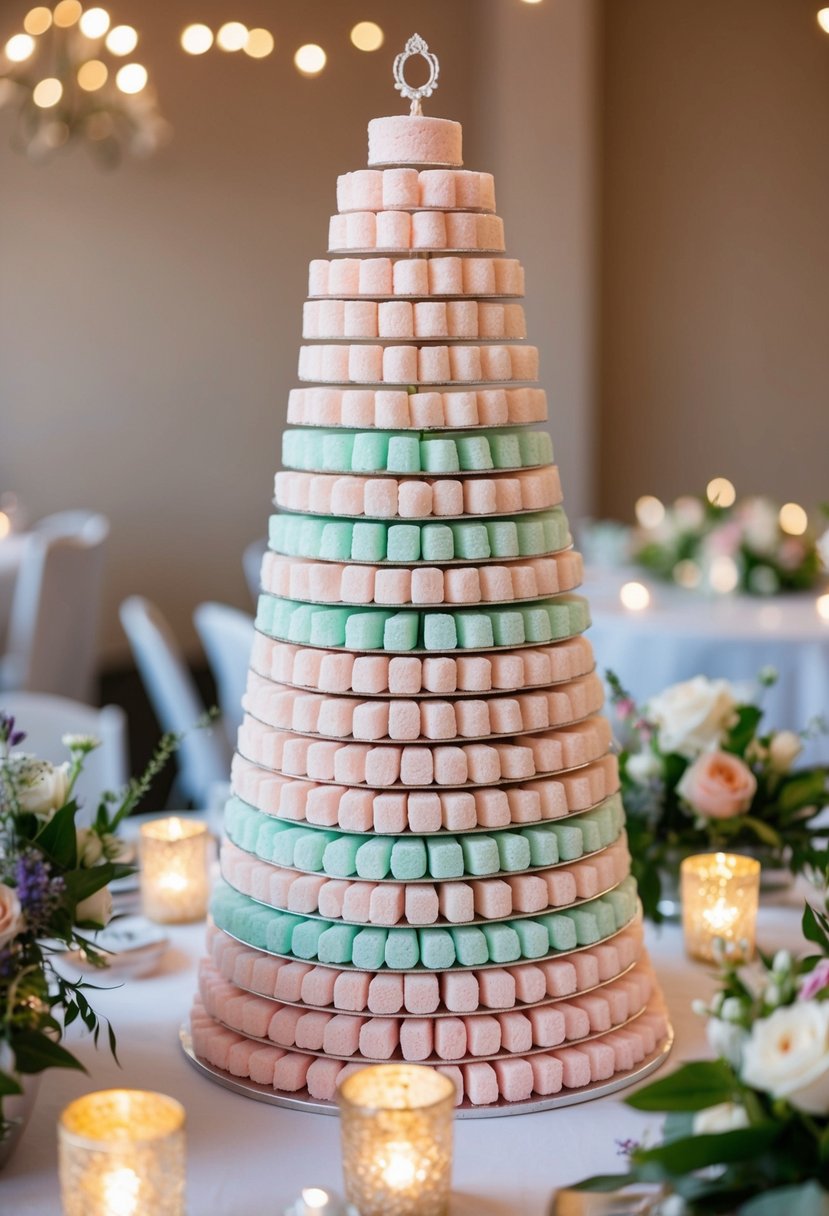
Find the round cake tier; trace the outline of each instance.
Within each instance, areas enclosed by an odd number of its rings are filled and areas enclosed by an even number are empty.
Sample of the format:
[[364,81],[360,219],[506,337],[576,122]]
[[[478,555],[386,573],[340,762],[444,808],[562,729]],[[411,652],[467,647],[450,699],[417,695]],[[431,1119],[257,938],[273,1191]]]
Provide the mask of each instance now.
[[461,167],[462,163],[462,125],[452,120],[420,115],[395,115],[371,120],[368,125],[368,166],[397,165]]

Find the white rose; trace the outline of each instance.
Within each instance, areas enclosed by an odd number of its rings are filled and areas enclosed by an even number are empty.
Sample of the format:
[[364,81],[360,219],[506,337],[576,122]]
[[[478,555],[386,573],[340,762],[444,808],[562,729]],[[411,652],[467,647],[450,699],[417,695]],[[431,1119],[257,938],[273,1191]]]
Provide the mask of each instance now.
[[729,1063],[733,1068],[739,1068],[747,1035],[746,1031],[737,1024],[713,1017],[707,1022],[706,1032],[709,1045],[717,1056]]
[[658,726],[660,747],[665,752],[674,752],[692,758],[718,744],[724,731],[730,723],[737,702],[731,685],[724,679],[710,680],[702,675],[670,687],[649,702],[648,715]]
[[6,884],[0,883],[0,948],[6,945],[22,931],[25,923],[19,899],[16,891]]
[[23,754],[15,757],[15,770],[13,774],[17,790],[19,804],[22,810],[44,818],[50,818],[53,813],[65,804],[69,790],[69,766],[67,762],[57,767],[28,755]]
[[626,764],[626,773],[635,784],[644,785],[661,774],[662,766],[659,758],[652,751],[648,750],[638,753],[634,753],[628,756]]
[[756,1021],[743,1051],[742,1078],[746,1083],[775,1097],[786,1099],[793,1107],[811,1114],[822,1115],[829,1113],[829,1002],[803,1001],[779,1008],[768,1017]]
[[100,837],[90,828],[77,828],[76,833],[76,840],[78,863],[82,868],[89,868],[97,864],[103,856],[103,847]]
[[75,916],[76,923],[90,923],[102,928],[108,924],[112,916],[113,907],[112,897],[108,887],[103,887],[86,899],[80,902],[77,906]]
[[732,1102],[724,1102],[696,1113],[693,1120],[693,1134],[715,1134],[737,1130],[747,1127],[749,1123],[748,1117],[744,1107]]
[[799,736],[790,730],[784,730],[773,734],[769,744],[769,762],[772,769],[779,773],[786,773],[803,749],[803,743]]

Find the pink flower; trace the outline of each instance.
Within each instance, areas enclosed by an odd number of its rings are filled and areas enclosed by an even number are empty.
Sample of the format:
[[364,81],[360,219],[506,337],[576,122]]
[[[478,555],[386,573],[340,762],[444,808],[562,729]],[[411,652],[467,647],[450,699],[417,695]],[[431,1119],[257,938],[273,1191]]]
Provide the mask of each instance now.
[[822,959],[806,977],[800,989],[799,996],[800,1000],[809,1000],[829,985],[829,959]]
[[713,819],[727,819],[738,815],[748,810],[757,788],[756,778],[746,764],[736,756],[722,751],[713,751],[702,755],[686,769],[677,787],[677,792],[697,814]]

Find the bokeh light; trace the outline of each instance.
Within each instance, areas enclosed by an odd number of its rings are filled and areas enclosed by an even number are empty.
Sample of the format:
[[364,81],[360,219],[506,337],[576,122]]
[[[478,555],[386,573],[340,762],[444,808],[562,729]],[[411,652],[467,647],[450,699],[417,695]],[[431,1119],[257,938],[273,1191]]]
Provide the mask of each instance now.
[[322,47],[316,44],[304,44],[298,48],[294,56],[294,63],[299,72],[304,75],[313,76],[321,72],[325,66],[328,57]]
[[207,25],[200,23],[195,23],[186,27],[182,32],[180,39],[181,45],[185,52],[192,55],[200,55],[206,53],[213,44],[214,38],[212,31]]
[[719,555],[712,560],[709,571],[709,581],[713,590],[722,594],[727,594],[735,590],[739,581],[739,571],[736,562],[730,557],[726,555]]
[[630,581],[622,585],[619,594],[622,605],[630,611],[641,611],[649,606],[651,598],[648,588],[642,583],[635,581]]
[[96,39],[104,36],[109,28],[110,24],[110,17],[107,11],[100,7],[94,7],[85,11],[80,18],[79,26],[82,33],[90,39]]
[[817,18],[818,23],[825,33],[829,33],[829,7],[825,7],[818,11]]
[[9,535],[11,531],[11,520],[9,516],[6,512],[0,511],[0,539],[2,539]]
[[715,477],[708,482],[706,489],[706,496],[710,504],[723,508],[727,508],[733,505],[736,500],[736,491],[732,482],[724,477]]
[[52,24],[52,14],[49,8],[42,6],[37,6],[29,11],[24,18],[23,25],[26,32],[36,36],[46,32]]
[[7,40],[4,49],[6,57],[12,62],[23,62],[31,56],[35,48],[35,43],[33,37],[25,33],[14,35]]
[[818,614],[822,620],[829,621],[829,594],[823,594],[816,599],[816,609]]
[[136,30],[128,25],[120,25],[112,28],[106,38],[106,47],[113,55],[122,56],[130,54],[138,44],[138,35]]
[[637,521],[642,528],[651,529],[660,525],[665,517],[665,508],[662,502],[656,497],[652,495],[645,495],[636,500],[635,507],[635,513]]
[[105,63],[99,60],[91,60],[81,65],[77,73],[78,85],[87,92],[93,92],[103,87],[108,78],[108,69]]
[[35,86],[32,97],[35,104],[41,108],[50,108],[59,102],[63,94],[63,86],[58,78],[50,77],[42,80]]
[[673,579],[678,585],[688,589],[696,588],[700,583],[702,575],[700,567],[693,561],[689,559],[685,559],[676,563],[672,571]]
[[358,49],[365,52],[373,52],[380,48],[384,41],[384,33],[381,27],[372,21],[363,21],[356,24],[351,30],[350,37],[352,44]]
[[265,28],[254,28],[249,31],[243,48],[247,55],[256,59],[264,58],[271,54],[274,48],[274,36]]
[[140,63],[130,63],[120,68],[116,75],[115,81],[118,88],[121,92],[131,95],[141,92],[147,84],[148,78],[147,69]]
[[219,29],[216,36],[216,43],[223,50],[227,52],[236,52],[242,50],[248,38],[248,28],[238,20],[224,23]]
[[782,531],[793,536],[800,536],[806,532],[808,525],[808,515],[804,508],[795,502],[788,502],[781,507],[778,519]]
[[53,20],[55,25],[61,28],[68,28],[77,23],[81,16],[83,11],[81,3],[76,0],[60,0],[53,10]]

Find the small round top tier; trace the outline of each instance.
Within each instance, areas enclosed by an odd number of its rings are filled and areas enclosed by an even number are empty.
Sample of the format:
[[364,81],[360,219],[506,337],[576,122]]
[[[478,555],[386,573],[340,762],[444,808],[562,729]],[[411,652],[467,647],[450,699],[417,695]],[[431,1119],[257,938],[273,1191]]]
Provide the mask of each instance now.
[[373,167],[388,165],[427,165],[456,168],[462,166],[462,128],[460,123],[447,119],[417,115],[397,115],[370,120],[368,127],[368,166]]

